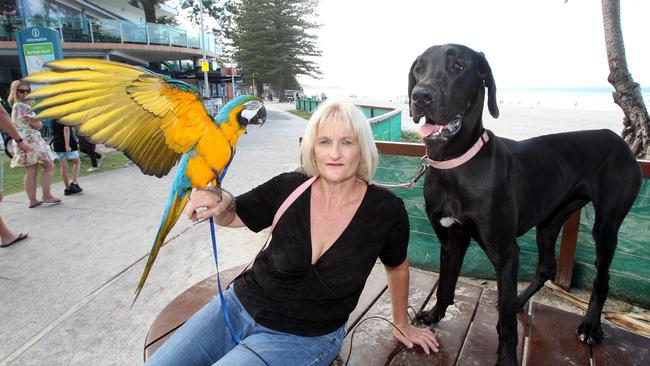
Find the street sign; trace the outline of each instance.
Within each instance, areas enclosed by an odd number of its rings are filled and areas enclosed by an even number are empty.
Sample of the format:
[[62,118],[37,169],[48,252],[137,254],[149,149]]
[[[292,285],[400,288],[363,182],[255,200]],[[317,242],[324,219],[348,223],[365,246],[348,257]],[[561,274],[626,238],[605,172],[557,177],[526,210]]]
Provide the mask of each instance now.
[[60,37],[59,33],[53,29],[42,27],[29,27],[17,33],[16,42],[20,63],[22,75],[25,76],[40,72],[45,70],[44,64],[48,62],[63,58],[63,54],[61,46]]
[[202,72],[206,72],[210,71],[210,67],[208,62],[206,61],[201,61],[201,70]]

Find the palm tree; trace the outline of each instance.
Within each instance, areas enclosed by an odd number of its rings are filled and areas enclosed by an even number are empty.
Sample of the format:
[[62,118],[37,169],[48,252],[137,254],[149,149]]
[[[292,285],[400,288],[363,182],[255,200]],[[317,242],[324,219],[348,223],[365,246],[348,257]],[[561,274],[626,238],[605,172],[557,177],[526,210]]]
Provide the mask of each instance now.
[[601,0],[607,57],[610,72],[608,80],[615,90],[613,94],[614,102],[620,106],[624,113],[622,136],[628,144],[637,159],[650,159],[650,118],[644,102],[639,84],[634,81],[628,69],[620,19],[620,0]]

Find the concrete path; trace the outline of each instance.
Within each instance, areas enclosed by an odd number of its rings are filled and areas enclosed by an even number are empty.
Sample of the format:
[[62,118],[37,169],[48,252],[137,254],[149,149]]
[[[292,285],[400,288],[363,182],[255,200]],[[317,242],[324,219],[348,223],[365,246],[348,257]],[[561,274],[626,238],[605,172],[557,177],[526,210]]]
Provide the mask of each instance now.
[[[11,229],[28,231],[31,238],[8,248],[0,249],[0,365],[137,365],[142,363],[144,339],[154,318],[173,298],[192,285],[215,272],[208,223],[194,225],[182,217],[170,234],[167,245],[162,249],[137,303],[130,309],[135,288],[144,266],[167,199],[173,173],[162,179],[143,175],[136,166],[82,178],[79,184],[85,189],[82,194],[64,197],[62,183],[53,186],[53,192],[63,198],[63,204],[28,209],[25,193],[8,195],[0,205],[0,213]],[[246,191],[282,172],[293,170],[298,166],[298,139],[302,134],[306,121],[283,111],[292,108],[287,104],[269,103],[267,107],[269,119],[261,129],[254,125],[240,140],[237,154],[223,185],[236,195]],[[219,249],[220,268],[224,269],[250,261],[266,239],[267,231],[255,234],[245,229],[220,229],[217,233]]]

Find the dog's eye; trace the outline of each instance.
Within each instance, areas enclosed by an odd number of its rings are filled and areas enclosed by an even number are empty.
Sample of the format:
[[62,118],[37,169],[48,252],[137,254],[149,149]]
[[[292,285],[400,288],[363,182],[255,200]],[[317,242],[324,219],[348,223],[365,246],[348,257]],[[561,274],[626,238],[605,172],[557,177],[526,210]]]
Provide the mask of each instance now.
[[414,69],[414,73],[417,74],[421,73],[422,70],[420,65],[418,65],[420,64],[416,65]]
[[465,68],[464,67],[462,64],[458,63],[454,63],[452,66],[452,68],[456,71],[461,71]]

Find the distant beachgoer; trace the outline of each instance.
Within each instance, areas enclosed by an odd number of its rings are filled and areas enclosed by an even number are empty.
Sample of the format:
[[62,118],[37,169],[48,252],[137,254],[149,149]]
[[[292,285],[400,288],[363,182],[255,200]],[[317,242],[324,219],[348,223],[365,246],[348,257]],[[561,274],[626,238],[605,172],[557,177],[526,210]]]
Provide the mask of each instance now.
[[[63,182],[65,186],[64,193],[66,196],[82,192],[83,190],[78,183],[81,163],[78,148],[78,143],[74,131],[71,127],[63,125],[56,120],[52,120],[53,140],[53,149],[59,159],[60,165],[60,171]],[[67,164],[68,160],[72,161],[72,180],[69,179],[67,171]]]
[[[33,208],[45,203],[57,204],[62,201],[51,194],[51,184],[54,166],[53,161],[56,157],[46,142],[42,137],[39,131],[43,126],[41,122],[32,119],[36,114],[30,111],[31,106],[24,99],[31,90],[28,82],[21,80],[16,80],[11,83],[8,101],[12,106],[12,120],[14,125],[20,134],[22,139],[29,145],[31,151],[27,152],[15,146],[14,149],[14,154],[11,164],[12,168],[23,166],[27,169],[24,180],[24,185],[25,191],[29,199],[29,207]],[[36,199],[36,186],[37,170],[38,165],[42,166],[44,171],[41,178],[42,196],[42,200]]]
[[86,136],[78,135],[79,149],[82,152],[86,154],[90,157],[91,161],[91,167],[87,168],[87,172],[94,172],[100,169],[106,156],[102,156],[100,153],[96,152],[96,145],[87,140]]

